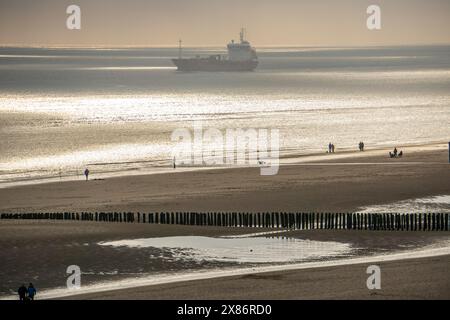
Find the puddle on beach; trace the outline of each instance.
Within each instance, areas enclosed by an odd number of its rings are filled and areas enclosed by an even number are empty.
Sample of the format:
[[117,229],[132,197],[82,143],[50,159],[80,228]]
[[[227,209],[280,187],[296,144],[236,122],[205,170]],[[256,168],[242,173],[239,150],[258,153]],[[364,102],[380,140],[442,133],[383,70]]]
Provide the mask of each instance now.
[[357,212],[366,213],[425,213],[450,213],[450,195],[441,195],[437,196],[405,200],[389,204],[381,205],[367,206],[369,207],[363,207]]
[[328,257],[345,256],[349,255],[353,250],[349,244],[336,242],[327,242],[304,240],[292,238],[280,237],[223,237],[219,238],[196,236],[176,236],[174,237],[166,237],[124,240],[98,243],[104,246],[138,248],[145,248],[152,247],[171,251],[175,258],[226,262],[249,263],[283,263],[307,261],[315,259],[320,259]]

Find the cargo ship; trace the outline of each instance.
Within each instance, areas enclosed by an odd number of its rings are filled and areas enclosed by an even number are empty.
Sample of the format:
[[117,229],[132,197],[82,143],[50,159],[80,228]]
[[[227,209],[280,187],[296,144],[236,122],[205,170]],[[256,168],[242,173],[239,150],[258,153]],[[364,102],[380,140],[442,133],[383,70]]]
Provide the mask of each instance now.
[[228,54],[227,56],[221,55],[213,55],[206,57],[182,58],[181,39],[179,42],[179,57],[176,59],[172,59],[178,70],[186,72],[191,71],[223,72],[230,71],[252,71],[258,66],[258,60],[256,50],[251,46],[249,42],[244,39],[244,29],[242,29],[240,33],[240,43],[236,43],[233,39],[227,46]]

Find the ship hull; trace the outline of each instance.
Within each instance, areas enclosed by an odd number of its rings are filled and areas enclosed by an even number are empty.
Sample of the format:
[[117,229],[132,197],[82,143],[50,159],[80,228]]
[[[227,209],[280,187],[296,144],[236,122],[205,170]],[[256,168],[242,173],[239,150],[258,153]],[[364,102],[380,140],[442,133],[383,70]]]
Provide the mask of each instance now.
[[172,59],[173,63],[175,64],[179,71],[189,72],[190,71],[222,72],[227,72],[232,71],[237,72],[252,71],[256,68],[258,64],[258,60],[238,61],[222,60],[200,59]]

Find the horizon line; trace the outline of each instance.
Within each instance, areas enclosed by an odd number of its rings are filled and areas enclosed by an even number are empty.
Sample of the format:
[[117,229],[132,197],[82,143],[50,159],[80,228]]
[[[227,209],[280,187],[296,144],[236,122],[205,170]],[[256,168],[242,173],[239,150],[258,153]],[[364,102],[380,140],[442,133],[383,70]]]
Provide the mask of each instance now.
[[[105,45],[38,45],[32,44],[28,45],[18,44],[0,44],[0,48],[14,48],[47,49],[143,49],[147,48],[170,49],[178,49],[178,45],[119,45],[115,46]],[[252,45],[256,48],[263,48],[261,49],[270,48],[365,48],[388,47],[403,47],[426,46],[450,46],[450,42],[444,43],[422,43],[400,44],[384,44],[362,45],[295,45],[291,44],[279,45]],[[226,45],[197,45],[193,44],[188,46],[183,46],[183,48],[214,48],[221,49],[226,48]]]

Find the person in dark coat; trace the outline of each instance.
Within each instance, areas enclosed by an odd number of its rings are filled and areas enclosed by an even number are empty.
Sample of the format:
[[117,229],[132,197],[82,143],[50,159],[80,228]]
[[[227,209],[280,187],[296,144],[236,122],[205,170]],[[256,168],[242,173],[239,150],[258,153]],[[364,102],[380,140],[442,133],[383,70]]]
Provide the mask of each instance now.
[[24,301],[26,297],[27,289],[23,283],[21,287],[19,287],[18,291],[19,299],[22,301]]

